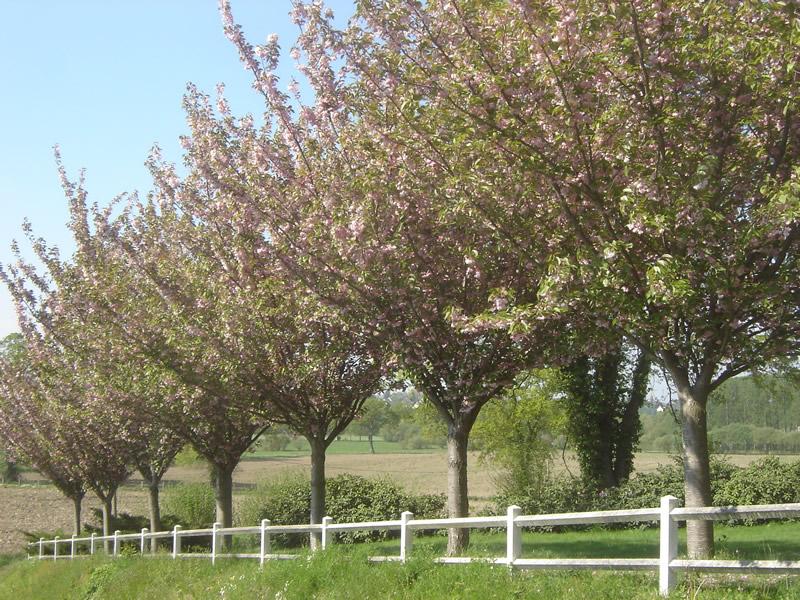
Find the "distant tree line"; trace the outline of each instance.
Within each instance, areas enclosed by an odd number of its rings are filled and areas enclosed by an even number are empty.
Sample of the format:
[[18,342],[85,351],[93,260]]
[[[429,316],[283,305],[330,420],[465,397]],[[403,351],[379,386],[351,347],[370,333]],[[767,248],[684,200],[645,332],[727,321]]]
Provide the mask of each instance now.
[[[713,449],[718,452],[731,453],[800,453],[800,391],[795,377],[790,374],[776,375],[766,375],[737,377],[726,382],[710,397],[708,414],[709,436]],[[663,407],[659,413],[651,407],[642,416],[643,433],[641,439],[641,449],[649,451],[676,452],[680,449],[679,426],[670,407]]]

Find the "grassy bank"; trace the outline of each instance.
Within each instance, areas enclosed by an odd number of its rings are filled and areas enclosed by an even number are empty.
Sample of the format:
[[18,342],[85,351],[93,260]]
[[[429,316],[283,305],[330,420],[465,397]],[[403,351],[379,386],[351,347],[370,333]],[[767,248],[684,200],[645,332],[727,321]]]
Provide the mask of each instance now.
[[[189,559],[174,561],[169,558],[142,559],[134,556],[111,560],[99,558],[55,562],[18,560],[0,567],[0,600],[24,600],[44,598],[91,599],[281,598],[285,599],[382,598],[414,599],[487,598],[658,598],[656,574],[566,571],[511,573],[505,568],[482,564],[449,566],[435,565],[431,559],[441,553],[445,539],[434,537],[420,538],[414,546],[413,559],[407,564],[368,564],[367,555],[392,554],[398,549],[395,541],[353,546],[339,546],[313,556],[305,554],[297,561],[272,561],[262,572],[254,561],[220,560],[215,567],[205,560]],[[629,557],[657,555],[657,530],[590,531],[563,533],[526,533],[523,554],[529,557]],[[800,523],[773,524],[753,527],[717,527],[719,554],[724,558],[795,558],[799,550]],[[674,598],[800,598],[799,578],[756,576],[711,576],[684,576]],[[478,534],[473,537],[472,556],[496,556],[505,553],[503,534]]]
[[[123,558],[112,561],[102,559],[58,562],[19,561],[0,569],[0,598],[11,600],[45,599],[173,600],[214,598],[235,599],[339,599],[362,598],[431,599],[585,598],[658,599],[656,575],[582,572],[510,573],[504,568],[481,564],[450,566],[434,565],[428,556],[418,556],[407,564],[368,565],[363,549],[338,549],[305,559],[270,563],[262,572],[253,561],[223,561],[213,567],[207,561]],[[682,582],[672,597],[715,599],[800,598],[800,583],[789,579],[763,577],[702,579],[697,575]]]

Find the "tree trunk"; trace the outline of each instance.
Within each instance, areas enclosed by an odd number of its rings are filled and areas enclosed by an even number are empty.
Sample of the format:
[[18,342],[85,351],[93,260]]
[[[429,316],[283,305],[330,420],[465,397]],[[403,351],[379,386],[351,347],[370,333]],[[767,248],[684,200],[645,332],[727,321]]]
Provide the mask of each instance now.
[[[467,451],[469,428],[462,424],[461,426],[451,423],[448,427],[448,482],[447,495],[448,517],[452,518],[465,517],[469,516],[467,465]],[[448,539],[447,554],[451,556],[459,554],[469,546],[469,529],[450,528],[448,532]]]
[[614,440],[617,434],[614,416],[618,401],[618,391],[617,380],[620,351],[610,352],[601,358],[593,359],[587,356],[581,356],[573,360],[570,365],[564,368],[568,383],[567,405],[569,438],[574,442],[582,477],[598,491],[612,487],[615,483],[613,452]]
[[630,385],[624,381],[629,361],[625,346],[621,344],[598,359],[585,356],[577,358],[563,370],[568,376],[568,428],[570,436],[575,444],[582,475],[597,491],[616,487],[628,480],[633,464],[633,456],[642,430],[638,412],[646,397],[650,362],[644,353],[639,353],[634,364]]
[[368,434],[368,438],[371,452],[373,454],[375,454],[375,450],[373,440],[373,436],[372,434]]
[[636,401],[632,397],[626,407],[619,425],[619,435],[617,441],[613,470],[614,487],[621,485],[629,479],[633,468],[634,455],[638,444],[641,429],[639,411],[643,403],[644,397],[641,401]]
[[[608,434],[601,437],[597,446],[598,453],[597,454],[594,469],[594,473],[596,478],[595,483],[598,489],[609,489],[616,486],[616,480],[614,466],[614,453],[613,442],[611,438],[614,432],[614,425],[606,412],[598,423],[598,427]],[[591,474],[587,477],[591,478]]]
[[81,516],[83,495],[72,498],[73,502],[74,516],[74,532],[76,536],[79,536],[81,532]]
[[[103,536],[111,536],[111,524],[113,508],[112,505],[113,494],[110,494],[101,499]],[[110,555],[111,551],[111,540],[105,538],[103,545],[105,553]]]
[[[700,390],[687,386],[679,386],[678,391],[681,407],[686,506],[710,506],[712,502],[709,449],[708,444],[706,407],[708,396],[708,390]],[[711,558],[714,553],[713,523],[709,521],[689,520],[687,524],[687,549],[690,558]]]
[[[233,472],[236,465],[214,465],[214,489],[216,508],[216,521],[220,523],[222,528],[227,528],[232,527],[233,523],[232,497],[233,481]],[[229,550],[231,542],[231,535],[226,535],[222,537],[223,549]]]
[[[325,441],[311,437],[307,437],[308,441],[311,447],[311,491],[310,522],[313,524],[321,523],[322,519],[325,515],[326,506],[325,473],[326,447]],[[311,537],[311,544],[312,548],[316,548],[321,542],[321,535],[315,532]]]
[[594,389],[595,400],[599,413],[599,421],[595,424],[604,435],[599,436],[598,442],[595,468],[600,490],[616,487],[618,483],[615,470],[617,451],[620,435],[618,417],[620,410],[620,406],[626,399],[620,385],[620,373],[623,362],[623,351],[621,346],[595,361],[594,377],[589,379]]
[[[150,532],[155,533],[161,531],[161,528],[159,494],[159,487],[158,482],[154,482],[150,481],[148,486],[149,498],[150,524]],[[155,538],[151,538],[151,552],[154,553],[157,551],[158,540]]]
[[635,364],[631,378],[630,389],[628,395],[628,402],[624,409],[615,451],[615,457],[614,472],[616,485],[620,485],[628,480],[633,469],[634,454],[638,447],[641,431],[641,420],[639,416],[639,411],[644,404],[648,389],[648,384],[651,366],[651,361],[645,352],[639,352]]

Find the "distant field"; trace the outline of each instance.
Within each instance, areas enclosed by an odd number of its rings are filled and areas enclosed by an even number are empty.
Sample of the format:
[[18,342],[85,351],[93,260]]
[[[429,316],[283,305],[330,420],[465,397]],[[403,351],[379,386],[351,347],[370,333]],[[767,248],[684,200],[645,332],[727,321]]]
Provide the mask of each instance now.
[[[349,436],[342,436],[341,438],[333,442],[328,450],[328,454],[368,454],[372,452],[367,437]],[[257,458],[268,457],[299,456],[309,454],[310,449],[306,439],[300,438],[292,441],[288,449],[279,451],[271,451],[260,449],[244,455]],[[390,442],[376,437],[373,441],[375,453],[384,454],[388,453],[397,454],[424,454],[438,451],[442,448],[430,448],[412,449],[406,448],[399,442]]]
[[[435,493],[445,491],[447,472],[447,459],[445,450],[429,451],[425,453],[412,454],[404,453],[353,454],[329,453],[326,462],[327,475],[350,473],[369,477],[386,476],[392,478],[411,490],[420,493]],[[308,471],[310,467],[310,456],[299,454],[260,456],[246,455],[234,473],[234,481],[242,483],[255,483],[269,478],[278,473],[290,471]],[[472,453],[470,457],[469,475],[471,496],[481,498],[493,496],[494,490],[490,467],[479,462],[477,454]],[[192,465],[171,468],[165,477],[170,480],[183,480],[200,481],[208,479],[207,470],[204,465]]]
[[[446,452],[442,450],[429,450],[418,453],[390,453],[386,442],[376,442],[376,454],[370,454],[367,441],[344,440],[333,443],[326,464],[328,474],[352,473],[369,477],[386,475],[417,493],[438,493],[446,490],[447,468]],[[18,531],[69,529],[71,525],[71,503],[65,499],[51,486],[23,486],[7,485],[0,488],[0,554],[19,550],[24,539]],[[309,456],[299,451],[282,453],[247,453],[234,474],[235,483],[253,484],[287,471],[309,472]],[[477,454],[470,453],[469,481],[472,510],[476,510],[487,504],[495,492],[491,466],[480,464]],[[146,514],[147,506],[146,493],[134,485],[125,486],[120,492],[118,499],[119,510],[136,514]],[[204,464],[171,467],[165,479],[171,481],[208,481],[208,469]],[[662,453],[640,453],[635,460],[636,470],[647,472],[672,461],[671,455]],[[578,468],[573,455],[569,452],[563,460],[558,456],[554,468],[560,471],[568,470],[577,476]],[[758,459],[761,455],[729,455],[728,460],[734,464],[744,466]],[[98,503],[87,495],[84,521],[90,521],[90,507],[99,507]],[[39,477],[35,472],[28,472],[23,476],[30,480]],[[781,456],[780,460],[798,460],[799,456]],[[345,453],[346,449],[357,449],[358,453]]]

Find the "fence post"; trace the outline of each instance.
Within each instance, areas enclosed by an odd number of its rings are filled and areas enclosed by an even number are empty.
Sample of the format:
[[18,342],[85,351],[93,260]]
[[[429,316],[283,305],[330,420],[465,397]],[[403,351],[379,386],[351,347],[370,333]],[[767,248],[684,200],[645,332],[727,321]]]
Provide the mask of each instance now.
[[211,559],[212,565],[215,565],[218,546],[218,530],[222,523],[214,522],[212,528],[212,538]]
[[672,510],[678,506],[678,499],[673,496],[665,496],[661,498],[660,515],[660,544],[659,567],[659,593],[663,596],[668,596],[677,584],[677,575],[675,569],[671,568],[670,563],[677,558],[678,548],[678,523],[670,517]]
[[173,531],[173,549],[172,556],[175,560],[180,553],[181,547],[180,533],[181,525],[175,525]]
[[96,533],[93,532],[90,537],[90,555],[94,555],[95,553],[95,541]]
[[40,538],[39,543],[38,541],[39,547],[39,559],[42,559],[44,555],[43,554],[43,546],[44,538]]
[[521,528],[515,523],[515,519],[521,514],[521,507],[514,505],[507,507],[507,564],[509,568],[513,566],[513,564],[521,555]]
[[260,530],[261,536],[259,562],[260,566],[263,567],[265,560],[265,555],[271,552],[271,547],[270,533],[267,529],[270,525],[270,519],[263,519],[261,522],[261,526]]
[[405,511],[401,513],[400,538],[400,558],[401,562],[406,562],[408,559],[411,552],[413,541],[413,533],[408,524],[413,517],[413,512]]
[[120,531],[115,529],[113,537],[113,554],[114,556],[118,556],[119,552],[119,538],[118,538]]
[[54,548],[53,555],[53,560],[57,560],[58,554],[58,546],[59,536],[54,537],[54,545],[53,543]]
[[75,554],[75,544],[76,534],[71,535],[70,546],[70,558],[74,560]]
[[142,528],[141,531],[140,554],[145,555],[146,541],[148,530],[148,528]]
[[333,521],[332,517],[327,516],[323,517],[321,525],[321,548],[324,550],[328,545],[329,541],[329,533],[327,528]]

